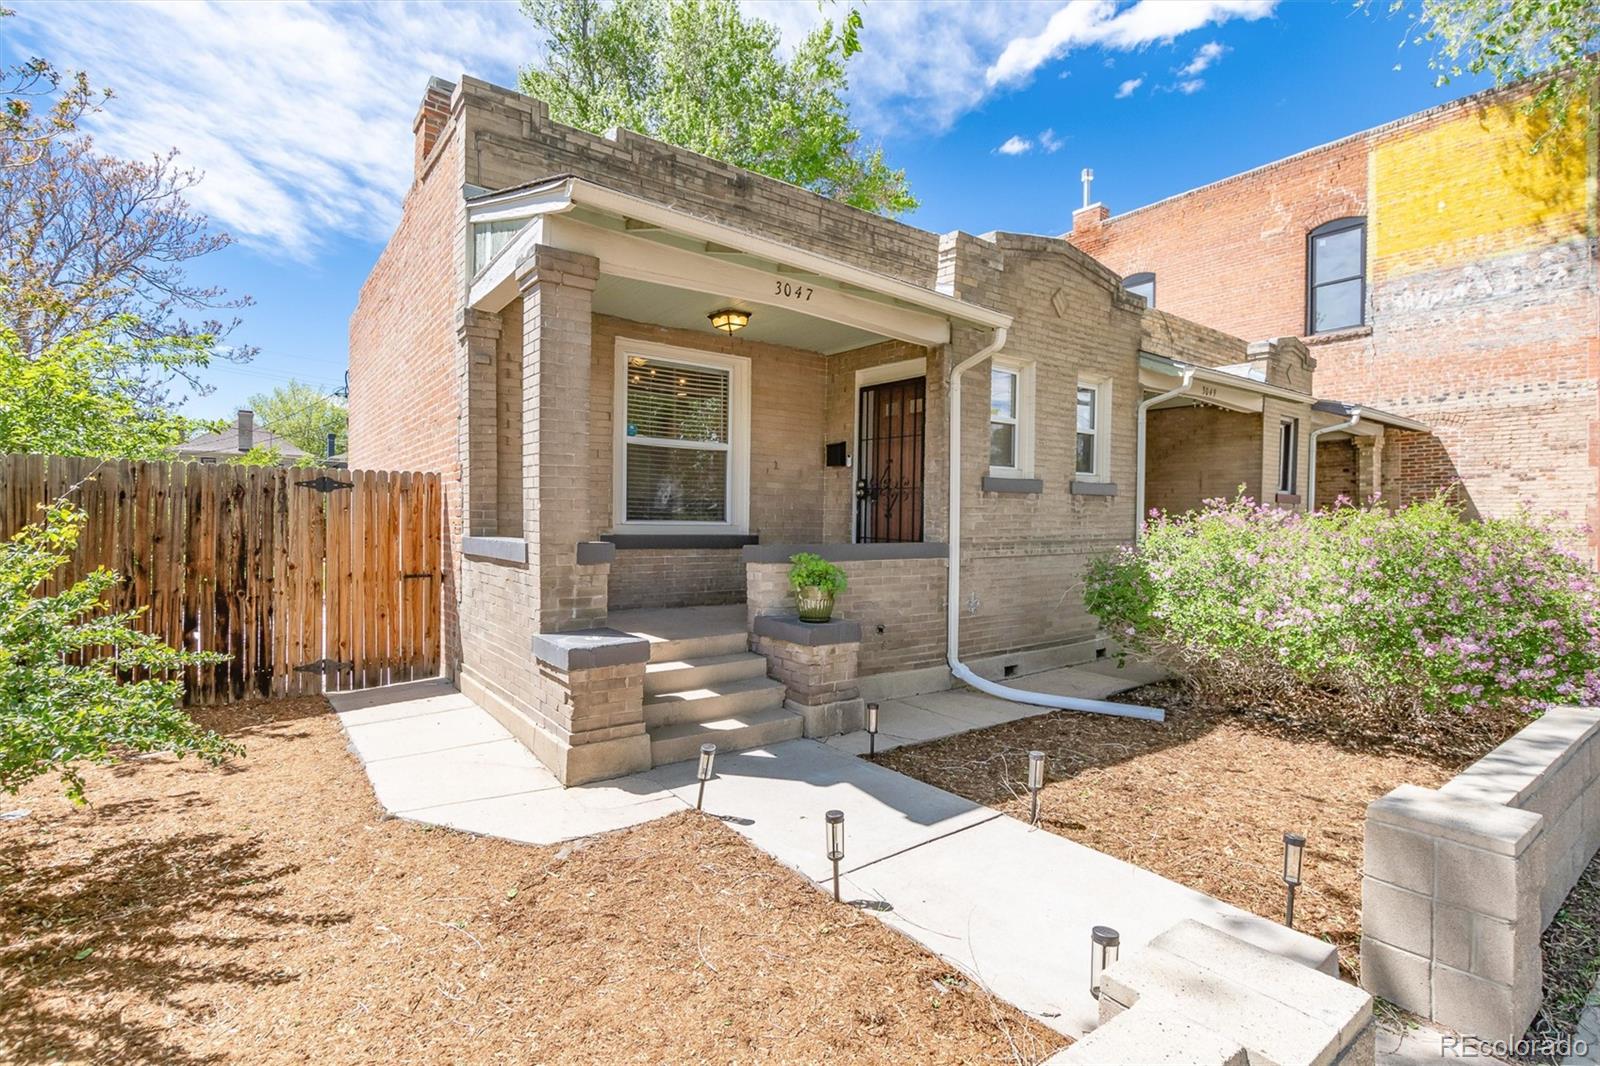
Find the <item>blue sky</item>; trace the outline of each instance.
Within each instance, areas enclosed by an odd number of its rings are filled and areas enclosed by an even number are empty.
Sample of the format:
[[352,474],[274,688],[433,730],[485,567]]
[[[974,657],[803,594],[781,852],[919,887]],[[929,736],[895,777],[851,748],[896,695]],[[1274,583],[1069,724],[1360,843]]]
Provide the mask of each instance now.
[[[1095,197],[1119,212],[1484,87],[1468,80],[1437,89],[1425,49],[1406,45],[1405,18],[1388,16],[1388,0],[1362,5],[1345,0],[1080,0],[1031,3],[915,3],[910,0],[868,0],[864,53],[852,68],[852,108],[864,130],[907,175],[922,207],[905,220],[932,230],[1063,232],[1081,198],[1079,171],[1095,169]],[[428,74],[476,76],[509,85],[540,44],[514,3],[432,4],[188,3],[184,4],[16,3],[1,48],[86,69],[120,96],[93,125],[102,146],[136,156],[173,147],[206,175],[195,200],[240,243],[194,267],[197,276],[256,298],[237,337],[262,347],[253,364],[220,367],[208,377],[216,391],[188,399],[186,411],[204,417],[227,416],[249,396],[295,377],[329,391],[343,381],[347,324],[359,287],[394,223],[410,173],[412,117]],[[744,0],[748,11],[777,23],[791,42],[824,15],[811,0]]]

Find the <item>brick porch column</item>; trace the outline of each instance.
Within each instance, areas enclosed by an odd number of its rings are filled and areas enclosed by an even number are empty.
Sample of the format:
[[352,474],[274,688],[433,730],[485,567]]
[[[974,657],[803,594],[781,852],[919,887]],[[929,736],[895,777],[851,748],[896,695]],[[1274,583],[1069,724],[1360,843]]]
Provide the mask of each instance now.
[[579,561],[579,544],[593,541],[597,533],[591,505],[590,437],[592,415],[590,402],[592,297],[599,269],[596,258],[539,245],[518,265],[517,278],[523,301],[523,366],[524,528],[538,572],[538,603],[530,605],[537,632],[548,634],[602,624],[606,616],[609,566]]
[[1364,504],[1383,488],[1382,481],[1384,449],[1382,436],[1362,436],[1354,437],[1356,456],[1358,503]]
[[492,536],[501,532],[497,527],[496,379],[496,351],[502,328],[501,314],[466,308],[457,314],[458,368],[463,402],[460,410],[458,433],[460,453],[464,517],[463,532],[470,536]]

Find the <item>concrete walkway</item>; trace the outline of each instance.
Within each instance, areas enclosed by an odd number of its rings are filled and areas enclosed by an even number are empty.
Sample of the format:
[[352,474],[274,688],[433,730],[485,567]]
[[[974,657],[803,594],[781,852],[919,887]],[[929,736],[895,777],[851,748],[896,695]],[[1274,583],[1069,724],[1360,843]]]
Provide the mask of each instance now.
[[[823,813],[832,807],[846,811],[843,894],[1047,1024],[1070,1036],[1083,1033],[1096,1022],[1096,1002],[1088,993],[1089,929],[1099,923],[1119,928],[1128,953],[1183,918],[1196,918],[1311,965],[1330,966],[1333,948],[1145,871],[813,740],[797,740],[762,749],[720,755],[706,794],[706,810],[796,871],[827,886],[832,871],[824,853]],[[331,697],[353,749],[364,763],[380,802],[398,817],[541,845],[636,824],[693,806],[696,789],[693,763],[677,764],[601,784],[566,789],[482,710],[439,681]],[[1037,713],[1037,708],[979,708],[985,697],[948,693],[907,704],[906,723],[928,714],[944,720],[943,733],[964,730],[976,716]],[[1058,684],[1105,684],[1078,679],[1056,679]]]

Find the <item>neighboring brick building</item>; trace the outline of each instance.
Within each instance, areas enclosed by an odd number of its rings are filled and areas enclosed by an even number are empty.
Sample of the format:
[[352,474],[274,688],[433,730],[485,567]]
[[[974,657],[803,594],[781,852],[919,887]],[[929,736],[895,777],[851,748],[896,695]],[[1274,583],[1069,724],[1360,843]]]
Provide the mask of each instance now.
[[[433,81],[416,120],[416,176],[398,228],[363,289],[350,331],[352,465],[443,471],[453,550],[447,562],[446,660],[451,674],[570,784],[688,756],[704,738],[729,748],[846,726],[859,717],[861,697],[948,687],[949,557],[957,554],[959,651],[983,677],[1003,677],[1096,656],[1104,642],[1080,598],[1085,563],[1135,536],[1141,496],[1179,510],[1240,486],[1304,508],[1313,432],[1360,443],[1369,458],[1391,432],[1426,427],[1371,411],[1360,424],[1312,397],[1314,360],[1299,340],[1246,341],[1144,306],[1111,271],[1063,239],[1017,234],[935,235],[622,130],[601,137],[553,123],[540,101],[466,77],[457,85]],[[851,574],[837,628],[787,627],[786,559],[803,549],[837,559]],[[950,459],[958,442],[962,537],[951,545]],[[1335,472],[1339,484],[1377,489],[1378,466],[1353,462]],[[949,439],[952,369],[964,361],[958,439]],[[1150,463],[1142,478],[1137,430],[1148,409]],[[1214,443],[1208,455],[1187,443],[1191,431]]]
[[[1391,434],[1382,455],[1361,458],[1346,445],[1324,445],[1317,462],[1331,473],[1319,486],[1350,488],[1357,464],[1377,460],[1387,497],[1404,503],[1453,485],[1472,513],[1502,515],[1524,503],[1600,528],[1600,270],[1596,270],[1596,143],[1581,111],[1535,155],[1528,148],[1546,126],[1522,113],[1520,91],[1486,93],[1452,102],[1116,216],[1100,203],[1076,211],[1067,239],[1137,285],[1153,287],[1156,307],[1242,336],[1300,335],[1316,359],[1319,394],[1370,402],[1425,422],[1436,435]],[[1313,247],[1321,249],[1321,274],[1310,269]]]

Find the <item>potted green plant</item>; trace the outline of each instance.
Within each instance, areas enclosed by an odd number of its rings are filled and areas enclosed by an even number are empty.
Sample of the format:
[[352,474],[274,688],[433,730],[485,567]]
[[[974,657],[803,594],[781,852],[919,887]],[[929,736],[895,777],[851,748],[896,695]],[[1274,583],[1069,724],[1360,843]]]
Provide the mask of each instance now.
[[790,557],[789,581],[795,592],[798,617],[803,621],[817,623],[830,621],[836,594],[847,588],[847,575],[841,567],[815,554],[801,552]]

